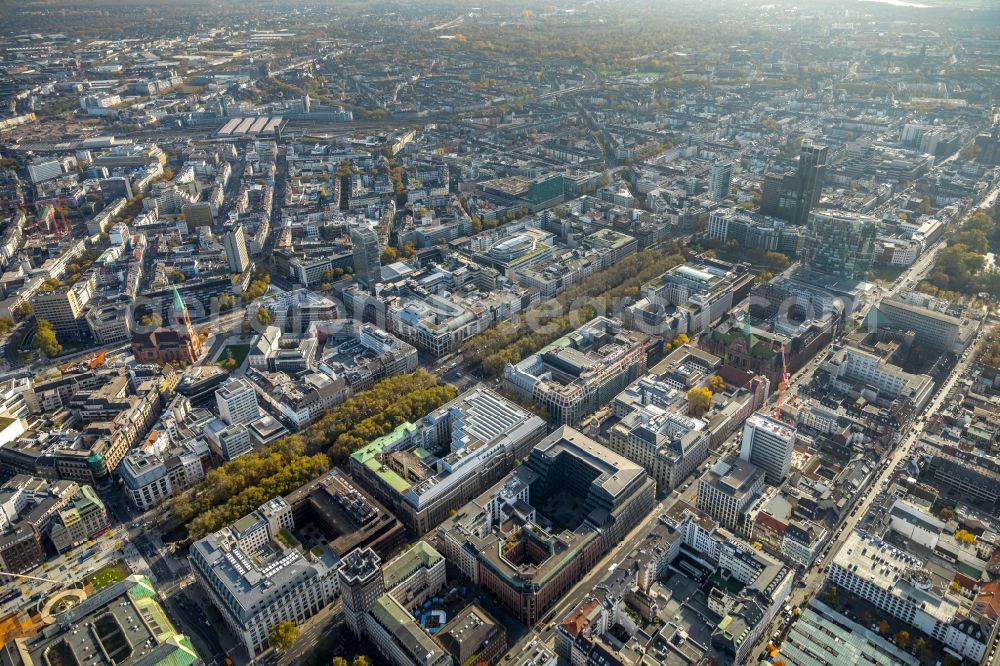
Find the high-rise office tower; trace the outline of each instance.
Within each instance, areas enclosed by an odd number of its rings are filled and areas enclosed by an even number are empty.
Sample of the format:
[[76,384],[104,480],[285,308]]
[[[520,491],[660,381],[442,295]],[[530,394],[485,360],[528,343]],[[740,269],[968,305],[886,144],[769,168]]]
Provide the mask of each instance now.
[[716,200],[721,200],[726,198],[730,195],[732,180],[732,162],[726,161],[714,163],[711,168],[709,186],[709,195]]
[[746,421],[743,432],[740,457],[764,471],[766,480],[773,484],[780,484],[789,471],[796,433],[796,429],[763,414],[755,413]]
[[798,165],[796,170],[783,173],[770,173],[765,175],[762,197],[761,213],[781,218],[798,225],[806,225],[810,211],[818,205],[824,181],[828,148],[814,143],[808,139],[804,139],[801,144]]
[[359,280],[372,292],[376,284],[381,281],[381,271],[379,242],[377,233],[369,227],[363,225],[353,227],[350,232],[353,248],[354,275]]
[[804,139],[801,144],[797,174],[798,178],[798,186],[795,216],[792,222],[799,225],[806,224],[810,212],[819,202],[825,176],[826,162],[828,150],[826,146],[815,144],[809,139]]
[[876,248],[877,223],[875,218],[855,213],[829,210],[811,211],[808,222],[802,258],[805,265],[814,270],[833,276],[857,280],[865,280],[873,264]]
[[339,585],[343,603],[345,620],[348,626],[356,636],[364,635],[364,618],[375,602],[386,590],[381,565],[381,558],[369,547],[364,549],[358,548],[348,553],[341,561],[338,567]]
[[260,411],[255,390],[249,382],[241,378],[228,381],[216,390],[215,395],[220,418],[229,425],[250,423],[260,416]]
[[227,259],[230,269],[233,273],[241,273],[247,269],[250,265],[250,259],[247,247],[244,230],[242,225],[238,225],[223,235],[223,243]]

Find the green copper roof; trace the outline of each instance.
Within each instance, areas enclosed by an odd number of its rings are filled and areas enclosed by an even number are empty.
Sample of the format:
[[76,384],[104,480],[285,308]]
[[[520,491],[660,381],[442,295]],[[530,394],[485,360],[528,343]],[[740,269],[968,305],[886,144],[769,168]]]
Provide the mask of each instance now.
[[396,472],[383,466],[379,458],[385,448],[389,448],[397,444],[402,440],[409,438],[411,433],[418,428],[411,422],[405,422],[386,435],[374,440],[351,455],[352,459],[368,468],[393,490],[401,494],[410,489],[410,483]]
[[442,555],[425,541],[419,541],[411,548],[387,564],[383,568],[384,585],[386,589],[391,589],[406,579],[421,567],[429,569],[442,560]]
[[173,307],[175,311],[179,313],[184,311],[186,308],[181,296],[176,287],[172,287],[173,303]]
[[148,577],[140,575],[133,575],[128,579],[136,584],[129,589],[128,593],[131,598],[135,600],[144,599],[156,599],[157,595],[156,591],[151,581]]
[[199,658],[189,638],[183,635],[177,635],[168,639],[165,643],[176,647],[166,658],[159,661],[156,666],[189,666],[199,662]]
[[892,325],[892,320],[887,316],[877,307],[872,307],[865,318],[864,325],[869,328],[875,328]]

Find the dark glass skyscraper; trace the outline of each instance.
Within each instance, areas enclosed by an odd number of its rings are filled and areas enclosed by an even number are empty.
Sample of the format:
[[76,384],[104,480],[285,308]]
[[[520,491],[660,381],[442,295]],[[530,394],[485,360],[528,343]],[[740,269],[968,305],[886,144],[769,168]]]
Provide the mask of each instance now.
[[765,176],[761,208],[762,213],[784,219],[794,224],[804,226],[808,221],[810,211],[818,205],[824,181],[828,147],[816,144],[805,138],[801,144],[797,169],[783,174],[770,173]]
[[810,211],[818,205],[824,180],[828,147],[815,144],[809,139],[804,139],[801,144],[797,173],[798,187],[797,191],[795,217],[790,221],[799,225],[805,225],[808,221]]
[[381,281],[380,247],[377,233],[369,227],[364,225],[359,225],[351,229],[350,234],[353,246],[354,276],[366,286],[369,291],[373,291],[377,283]]

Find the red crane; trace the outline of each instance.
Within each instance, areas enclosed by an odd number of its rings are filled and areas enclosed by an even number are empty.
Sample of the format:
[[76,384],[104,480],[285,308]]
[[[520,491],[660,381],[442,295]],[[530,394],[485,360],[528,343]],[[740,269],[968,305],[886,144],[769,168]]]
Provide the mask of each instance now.
[[64,236],[70,234],[72,228],[66,217],[68,199],[64,197],[53,197],[37,202],[36,207],[40,205],[51,205],[54,211],[53,220],[54,233]]
[[64,203],[63,206],[57,209],[62,222],[61,231],[61,235],[65,236],[70,234],[72,228],[70,224],[66,218],[66,208]]

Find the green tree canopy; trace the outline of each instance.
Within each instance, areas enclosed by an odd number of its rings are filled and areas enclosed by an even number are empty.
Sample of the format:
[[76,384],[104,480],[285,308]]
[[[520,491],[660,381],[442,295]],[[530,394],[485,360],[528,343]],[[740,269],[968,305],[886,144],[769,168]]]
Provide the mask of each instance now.
[[688,401],[689,413],[693,415],[698,416],[705,413],[711,405],[712,399],[712,391],[705,387],[694,387],[689,390],[687,395]]
[[191,538],[198,539],[247,514],[275,496],[284,495],[328,470],[332,465],[345,463],[350,454],[373,439],[389,433],[404,422],[414,421],[455,397],[456,392],[453,386],[439,384],[434,376],[422,369],[414,373],[387,378],[326,412],[304,431],[281,438],[252,452],[225,463],[208,473],[202,481],[170,501],[169,514],[175,520],[185,524]]
[[59,355],[63,349],[50,322],[40,318],[36,323],[36,330],[34,338],[34,344],[35,348],[40,350],[50,358],[53,358]]
[[295,622],[288,620],[282,620],[272,627],[268,637],[268,642],[270,646],[280,651],[284,651],[292,647],[298,639],[299,629]]

